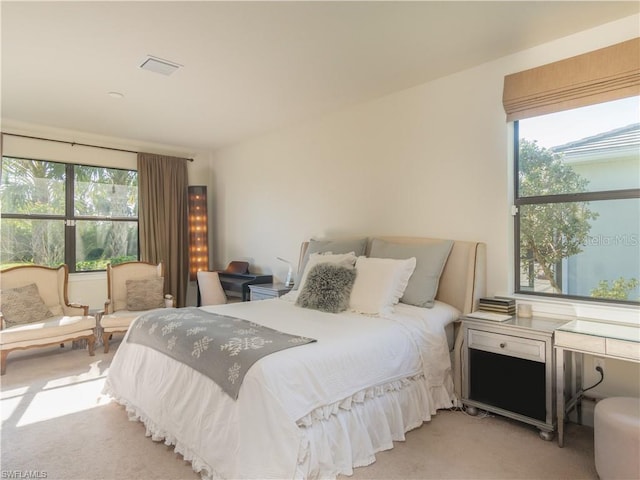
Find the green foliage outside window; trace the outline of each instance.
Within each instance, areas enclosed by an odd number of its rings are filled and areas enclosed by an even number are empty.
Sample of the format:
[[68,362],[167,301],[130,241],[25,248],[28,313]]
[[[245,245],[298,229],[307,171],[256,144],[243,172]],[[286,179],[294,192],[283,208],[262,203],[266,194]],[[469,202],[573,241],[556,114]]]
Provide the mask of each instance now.
[[[580,253],[587,240],[591,228],[590,221],[597,218],[598,214],[588,209],[588,202],[574,202],[570,203],[550,203],[526,205],[521,208],[520,231],[520,251],[522,267],[528,273],[530,284],[534,284],[532,277],[541,273],[555,292],[560,293],[557,267],[562,259]],[[523,197],[585,192],[588,182],[562,161],[562,156],[540,146],[534,141],[520,139],[519,164],[519,195]],[[537,265],[539,269],[530,267]]]
[[591,297],[597,298],[623,300],[628,300],[629,294],[632,290],[639,286],[640,283],[638,279],[632,278],[628,280],[622,277],[612,281],[611,286],[607,280],[600,281],[597,288],[593,289],[590,293]]

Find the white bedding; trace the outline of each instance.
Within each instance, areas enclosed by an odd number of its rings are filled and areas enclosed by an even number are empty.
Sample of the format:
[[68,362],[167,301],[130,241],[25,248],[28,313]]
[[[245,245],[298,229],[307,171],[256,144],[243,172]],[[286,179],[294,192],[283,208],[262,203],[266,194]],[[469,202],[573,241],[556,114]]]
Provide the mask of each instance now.
[[403,440],[405,432],[430,419],[437,409],[452,407],[454,399],[450,360],[444,328],[459,316],[457,309],[440,302],[431,310],[399,304],[388,318],[376,318],[353,313],[330,314],[298,307],[293,304],[294,294],[278,299],[222,305],[203,309],[253,321],[284,332],[316,338],[317,342],[277,352],[261,359],[247,372],[236,402],[208,378],[152,349],[123,340],[110,367],[105,389],[116,401],[125,405],[131,418],[143,421],[151,437],[169,444],[207,478],[333,478],[338,474],[352,474],[352,467],[372,463],[376,451],[392,448],[392,440]]

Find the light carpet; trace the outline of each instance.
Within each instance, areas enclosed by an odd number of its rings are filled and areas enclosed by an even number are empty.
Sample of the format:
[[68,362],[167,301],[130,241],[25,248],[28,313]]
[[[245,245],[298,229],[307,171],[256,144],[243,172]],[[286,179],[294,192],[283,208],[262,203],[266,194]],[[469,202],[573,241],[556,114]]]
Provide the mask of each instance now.
[[[64,349],[54,347],[13,353],[9,355],[6,374],[1,377],[1,416],[2,420],[0,466],[1,478],[94,479],[194,479],[200,478],[173,448],[147,438],[142,423],[128,421],[124,408],[112,402],[101,394],[105,376],[120,339],[115,339],[110,353],[105,355],[100,348],[92,358],[83,350],[71,350],[68,343]],[[571,424],[565,429],[565,448],[559,448],[556,442],[542,441],[534,427],[497,416],[471,416],[459,411],[441,411],[427,424],[408,433],[404,442],[397,442],[392,450],[378,453],[375,464],[354,470],[353,479],[598,479],[593,462],[593,428]]]

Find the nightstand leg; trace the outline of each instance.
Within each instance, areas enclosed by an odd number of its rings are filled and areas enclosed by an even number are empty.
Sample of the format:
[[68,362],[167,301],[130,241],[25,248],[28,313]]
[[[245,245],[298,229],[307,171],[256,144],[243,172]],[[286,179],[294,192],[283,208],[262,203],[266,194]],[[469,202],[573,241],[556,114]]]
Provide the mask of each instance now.
[[540,430],[539,433],[540,438],[546,441],[552,441],[554,437],[554,432]]

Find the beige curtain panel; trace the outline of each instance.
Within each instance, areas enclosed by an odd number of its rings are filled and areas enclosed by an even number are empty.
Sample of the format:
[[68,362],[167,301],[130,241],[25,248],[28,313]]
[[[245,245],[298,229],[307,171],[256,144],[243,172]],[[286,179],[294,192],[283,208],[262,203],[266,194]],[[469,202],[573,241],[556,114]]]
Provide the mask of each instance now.
[[506,76],[504,82],[503,103],[507,116],[507,121],[513,121],[637,95],[640,95],[640,37],[625,42],[560,61]]
[[155,263],[163,262],[165,275],[165,291],[174,295],[176,306],[181,307],[185,305],[188,277],[188,252],[187,197],[188,184],[187,167],[187,159],[144,153],[139,153],[137,158],[139,191],[139,220],[140,260]]

